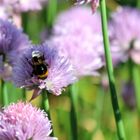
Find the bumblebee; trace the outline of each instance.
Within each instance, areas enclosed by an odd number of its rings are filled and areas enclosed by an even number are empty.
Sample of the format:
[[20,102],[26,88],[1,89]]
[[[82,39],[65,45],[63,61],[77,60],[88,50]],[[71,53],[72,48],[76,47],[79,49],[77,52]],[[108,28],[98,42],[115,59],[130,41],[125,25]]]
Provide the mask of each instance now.
[[41,79],[45,79],[48,75],[48,66],[45,61],[44,55],[39,51],[33,51],[32,54],[32,61],[31,59],[32,63],[33,70],[32,74],[37,76],[37,77]]

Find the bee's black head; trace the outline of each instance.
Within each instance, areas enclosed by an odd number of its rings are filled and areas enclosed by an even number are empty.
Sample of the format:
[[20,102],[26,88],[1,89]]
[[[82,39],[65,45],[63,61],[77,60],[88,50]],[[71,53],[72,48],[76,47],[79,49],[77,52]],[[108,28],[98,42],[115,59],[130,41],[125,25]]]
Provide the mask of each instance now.
[[39,62],[41,59],[43,62],[44,58],[43,53],[39,51],[33,51],[32,54],[32,58],[33,62]]
[[42,52],[38,51],[33,51],[32,54],[32,58],[37,57],[35,58],[39,58],[43,56]]

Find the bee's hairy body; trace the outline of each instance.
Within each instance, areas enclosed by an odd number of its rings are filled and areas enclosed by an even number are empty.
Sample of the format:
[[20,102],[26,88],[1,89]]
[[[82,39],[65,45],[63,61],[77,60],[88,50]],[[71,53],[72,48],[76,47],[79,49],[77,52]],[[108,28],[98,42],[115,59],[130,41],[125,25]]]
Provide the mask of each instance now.
[[33,51],[32,54],[32,64],[33,70],[32,74],[37,76],[38,78],[43,79],[47,78],[48,74],[48,66],[45,62],[45,59],[43,54],[39,51]]

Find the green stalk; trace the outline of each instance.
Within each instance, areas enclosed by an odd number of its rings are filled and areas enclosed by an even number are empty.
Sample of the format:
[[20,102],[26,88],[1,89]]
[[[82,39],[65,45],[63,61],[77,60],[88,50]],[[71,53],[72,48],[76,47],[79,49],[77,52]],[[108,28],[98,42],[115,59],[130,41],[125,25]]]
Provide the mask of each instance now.
[[[48,115],[49,120],[51,120],[50,107],[49,102],[48,93],[44,90],[42,93],[42,109],[44,109],[44,110]],[[52,130],[51,136],[54,136],[53,127]]]
[[6,85],[4,81],[2,79],[1,82],[1,90],[2,100],[2,104],[3,106],[7,106],[9,103],[8,94]]
[[99,130],[101,130],[102,119],[103,111],[105,104],[105,94],[107,93],[104,92],[102,87],[100,86],[99,85],[98,93],[97,94],[95,106],[96,106],[96,117],[95,115],[96,119],[97,125],[93,132],[93,136],[92,134],[93,138],[97,132],[97,130],[101,129]]
[[70,88],[70,93],[69,94],[71,103],[70,118],[71,129],[72,135],[72,140],[78,140],[78,135],[77,120],[76,112],[77,100],[77,94],[78,96],[77,92],[77,88],[76,84],[73,84]]
[[[22,13],[21,17],[22,15],[22,24],[23,30],[26,34],[28,30],[28,14],[26,13]],[[21,89],[22,91],[21,90],[22,98],[25,102],[26,98],[26,89],[25,88]]]
[[57,8],[57,0],[48,0],[47,9],[47,26],[51,28],[55,17],[56,16]]
[[140,0],[137,0],[137,7],[140,8]]
[[22,26],[25,33],[29,32],[28,31],[28,13],[24,12],[26,13],[22,13]]
[[119,140],[125,140],[125,133],[123,124],[119,108],[117,96],[115,85],[115,80],[113,72],[113,67],[111,55],[110,48],[108,33],[107,21],[106,4],[105,0],[100,0],[101,12],[102,27],[103,39],[104,43],[104,47],[106,63],[107,70],[109,81],[111,96],[112,105],[114,113],[117,129],[118,136]]
[[132,71],[132,73],[134,86],[136,99],[137,108],[138,114],[138,122],[139,134],[140,132],[140,72],[139,74],[140,70],[138,66],[138,65],[133,62],[132,63],[132,67],[131,65]]
[[103,111],[104,105],[105,101],[104,103],[105,98],[105,94],[107,94],[102,90],[104,89],[100,86],[98,90],[99,92],[98,94],[97,92],[97,97],[96,101],[97,99],[96,104],[96,111],[97,109],[96,114],[96,119],[98,123],[98,126],[100,129],[102,120],[101,119]]
[[24,101],[26,101],[26,89],[25,88],[21,89],[22,91],[21,92],[22,96],[21,96]]

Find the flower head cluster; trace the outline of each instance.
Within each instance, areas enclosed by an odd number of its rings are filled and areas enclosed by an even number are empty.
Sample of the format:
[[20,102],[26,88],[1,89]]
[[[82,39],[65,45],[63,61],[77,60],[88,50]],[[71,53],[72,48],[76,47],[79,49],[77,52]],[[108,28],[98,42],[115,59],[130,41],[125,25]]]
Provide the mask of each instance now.
[[57,140],[57,138],[51,137],[49,136],[52,131],[51,128],[51,124],[48,118],[46,113],[30,105],[32,104],[19,102],[15,104],[12,104],[4,109],[3,112],[0,113],[0,139],[3,140],[30,140],[28,139],[37,140]]
[[[127,7],[121,8],[123,7],[119,8],[118,9],[118,10],[112,14],[112,18],[109,24],[110,35],[110,39],[112,48],[116,49],[116,56],[121,54],[121,57],[118,57],[118,61],[124,61],[130,58],[136,63],[140,64],[140,25],[139,27],[140,19],[140,10],[135,9]],[[114,54],[115,56],[115,53]]]
[[0,3],[0,18],[4,20],[9,19],[10,19],[11,15],[10,8],[8,11],[8,9],[5,5]]
[[72,66],[67,58],[59,54],[59,52],[54,48],[46,43],[44,43],[44,44],[36,46],[34,46],[26,50],[21,56],[18,61],[15,65],[13,69],[13,79],[15,83],[18,87],[27,87],[25,88],[40,90],[45,89],[54,94],[57,95],[61,94],[61,92],[63,89],[65,87],[74,82],[75,82],[76,78],[74,75],[74,72]]
[[41,10],[42,8],[42,4],[45,2],[47,2],[47,0],[2,0],[3,5],[8,8],[12,9],[12,11],[19,12],[26,12],[32,10]]
[[53,33],[53,35],[50,40],[61,52],[63,54],[64,54],[69,57],[69,58],[71,62],[74,66],[76,70],[76,73],[79,77],[84,76],[91,75],[95,75],[99,72],[96,71],[101,68],[103,66],[103,62],[101,56],[102,52],[103,54],[103,49],[102,38],[100,17],[99,13],[95,13],[93,16],[91,13],[90,8],[81,7],[71,8],[70,10],[63,13],[58,16],[57,20],[54,26]]
[[135,96],[134,92],[135,94],[134,88],[134,84],[133,86],[132,82],[128,82],[124,84],[123,83],[122,96],[123,100],[126,106],[130,109],[134,109],[136,106],[136,100]]
[[87,3],[91,3],[91,7],[93,12],[96,12],[94,11],[98,8],[99,4],[99,0],[75,0],[78,2],[75,4],[82,4]]
[[[10,71],[8,70],[12,69],[10,67],[17,59],[14,57],[20,55],[20,51],[21,52],[30,45],[28,38],[25,34],[23,34],[21,30],[17,29],[13,24],[7,21],[1,20],[0,18],[0,73],[1,71],[0,77],[4,78],[8,78],[10,74]],[[8,65],[9,63],[11,65]],[[7,63],[8,61],[8,64]]]

